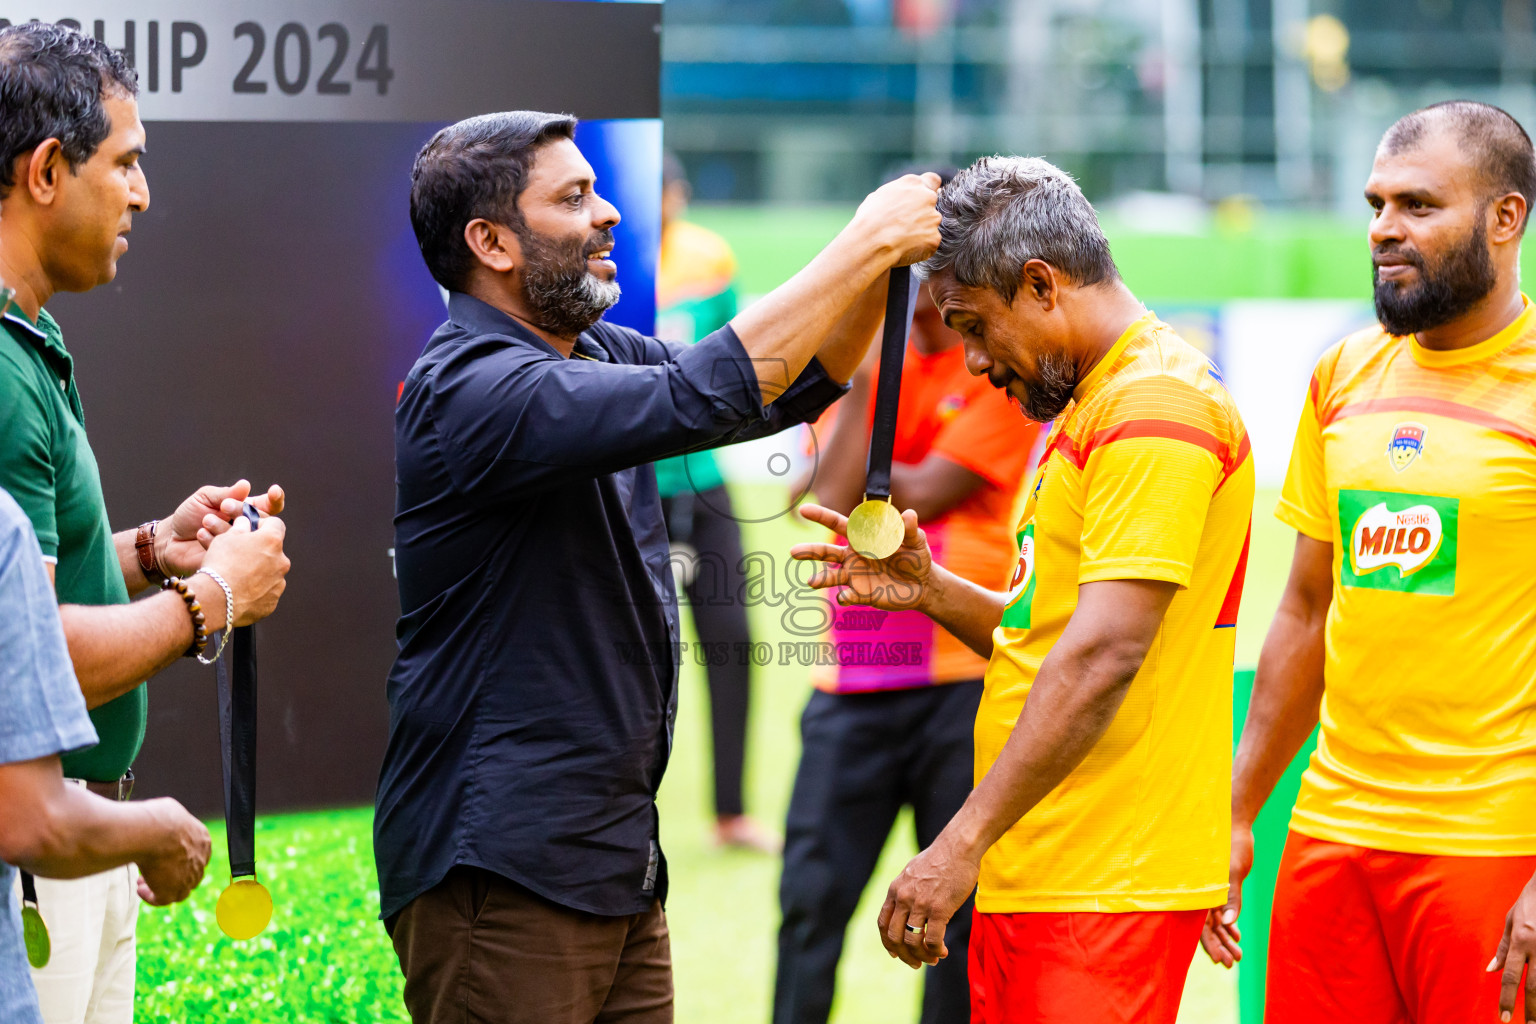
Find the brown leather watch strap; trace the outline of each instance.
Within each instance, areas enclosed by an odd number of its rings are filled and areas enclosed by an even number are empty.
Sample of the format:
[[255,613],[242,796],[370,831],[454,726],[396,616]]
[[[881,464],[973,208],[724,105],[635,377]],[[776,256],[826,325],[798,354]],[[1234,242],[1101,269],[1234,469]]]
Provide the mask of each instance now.
[[146,580],[155,585],[162,585],[167,578],[158,563],[154,547],[154,539],[159,520],[152,520],[139,526],[136,534],[135,545],[139,566]]

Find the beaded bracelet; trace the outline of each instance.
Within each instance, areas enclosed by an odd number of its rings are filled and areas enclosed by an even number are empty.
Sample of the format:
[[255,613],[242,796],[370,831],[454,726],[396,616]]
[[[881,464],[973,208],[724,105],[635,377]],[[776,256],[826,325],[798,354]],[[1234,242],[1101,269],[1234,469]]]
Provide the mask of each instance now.
[[183,655],[185,657],[196,656],[200,658],[208,643],[208,635],[205,616],[196,597],[185,580],[174,576],[166,579],[161,585],[163,590],[175,591],[185,603],[192,620],[194,633],[192,643]]

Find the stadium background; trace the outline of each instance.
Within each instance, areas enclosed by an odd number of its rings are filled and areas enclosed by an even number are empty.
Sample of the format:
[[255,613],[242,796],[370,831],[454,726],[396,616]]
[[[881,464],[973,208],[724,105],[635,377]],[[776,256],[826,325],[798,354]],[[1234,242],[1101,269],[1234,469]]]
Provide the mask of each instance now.
[[[663,17],[662,111],[666,144],[679,153],[696,185],[695,220],[721,232],[738,251],[743,295],[762,295],[797,268],[845,222],[854,202],[892,166],[915,159],[963,162],[988,151],[1042,154],[1075,173],[1102,212],[1122,273],[1135,292],[1218,359],[1250,425],[1260,474],[1252,561],[1238,637],[1238,665],[1252,664],[1284,578],[1292,538],[1270,515],[1307,374],[1320,348],[1370,318],[1365,206],[1359,195],[1377,136],[1392,119],[1419,105],[1458,95],[1499,103],[1529,125],[1536,112],[1536,15],[1529,0],[667,0]],[[265,816],[257,840],[280,914],[262,938],[236,947],[214,930],[211,907],[227,869],[218,863],[193,901],[171,910],[147,910],[141,919],[140,1018],[147,1021],[401,1021],[398,969],[379,925],[366,808]],[[699,667],[686,665],[676,754],[662,793],[663,825],[675,880],[671,908],[681,1023],[766,1021],[777,913],[775,861],[709,845],[705,695]],[[835,1019],[840,1024],[915,1018],[917,977],[885,957],[871,931],[879,891],[912,850],[907,828],[894,837],[851,931]],[[771,823],[781,819],[797,754],[797,716],[809,688],[803,667],[773,663],[757,676],[749,767],[749,808]],[[743,510],[781,510],[786,500],[765,456],[800,446],[780,438],[732,451],[728,461]],[[1238,1019],[1236,977],[1196,962],[1182,1020],[1223,1024]],[[745,526],[747,548],[778,558],[807,529],[782,516]],[[785,634],[782,605],[753,608],[756,635],[776,644]],[[159,728],[150,741],[165,750],[185,741],[174,728]],[[81,354],[82,376],[91,381],[91,356]]]

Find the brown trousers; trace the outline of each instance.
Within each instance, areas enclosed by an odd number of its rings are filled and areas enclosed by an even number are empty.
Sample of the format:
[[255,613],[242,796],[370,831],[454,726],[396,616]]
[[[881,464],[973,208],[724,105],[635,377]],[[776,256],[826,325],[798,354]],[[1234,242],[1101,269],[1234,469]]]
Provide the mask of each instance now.
[[673,1024],[673,995],[669,932],[659,901],[644,913],[621,917],[594,915],[557,905],[504,878],[480,868],[461,866],[453,868],[440,884],[415,899],[386,924],[405,977],[404,1001],[414,1024]]

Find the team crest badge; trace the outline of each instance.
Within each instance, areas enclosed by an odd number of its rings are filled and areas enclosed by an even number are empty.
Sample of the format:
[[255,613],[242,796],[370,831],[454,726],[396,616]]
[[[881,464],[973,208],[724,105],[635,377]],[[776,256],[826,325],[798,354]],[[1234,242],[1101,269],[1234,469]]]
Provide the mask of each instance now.
[[1402,423],[1395,427],[1387,451],[1388,458],[1395,471],[1402,472],[1418,458],[1423,449],[1426,427],[1416,423]]

